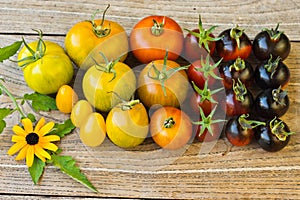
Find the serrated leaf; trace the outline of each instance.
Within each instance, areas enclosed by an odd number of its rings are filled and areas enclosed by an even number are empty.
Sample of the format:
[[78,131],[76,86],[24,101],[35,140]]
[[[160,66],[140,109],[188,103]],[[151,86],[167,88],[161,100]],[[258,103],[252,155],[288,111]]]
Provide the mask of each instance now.
[[80,170],[75,164],[76,164],[75,160],[70,156],[62,156],[55,154],[53,154],[52,157],[53,164],[57,167],[64,173],[68,175],[72,178],[85,186],[94,192],[98,192],[97,190],[87,178]]
[[0,120],[0,134],[1,134],[6,126],[6,122],[4,120]]
[[25,94],[23,99],[31,101],[31,104],[34,110],[38,112],[39,111],[44,111],[57,110],[55,99],[49,96],[41,94],[34,92],[36,93],[29,94]]
[[71,121],[72,120],[68,119],[61,124],[55,124],[55,125],[52,132],[49,134],[54,134],[60,136],[58,137],[62,138],[66,135],[71,133],[75,128],[75,127]]
[[2,48],[0,48],[0,62],[2,62],[7,59],[14,55],[20,48],[22,44],[22,41],[17,41],[12,44]]
[[39,158],[35,157],[33,162],[32,166],[28,168],[28,170],[35,185],[36,184],[37,184],[41,177],[44,171],[44,168],[46,164],[41,160]]

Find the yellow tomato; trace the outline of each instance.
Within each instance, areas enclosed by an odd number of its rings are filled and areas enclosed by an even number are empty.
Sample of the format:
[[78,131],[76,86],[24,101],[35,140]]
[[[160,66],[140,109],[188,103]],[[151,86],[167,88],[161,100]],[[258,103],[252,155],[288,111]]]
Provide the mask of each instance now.
[[98,146],[103,143],[104,140],[106,136],[106,132],[105,121],[102,115],[96,112],[92,112],[84,121],[84,122],[80,128],[80,138],[83,143],[88,146],[94,147]]
[[67,114],[70,113],[71,113],[73,107],[78,100],[78,96],[71,86],[67,85],[62,85],[64,86],[61,86],[57,93],[56,98],[56,105],[59,111],[60,111]]
[[56,93],[61,86],[69,83],[73,76],[73,66],[71,61],[67,55],[62,47],[55,43],[50,41],[42,41],[42,35],[40,32],[40,37],[38,41],[35,41],[28,44],[28,46],[25,45],[21,50],[18,55],[18,64],[23,70],[24,74],[24,78],[29,87],[35,91],[42,94],[51,94]]
[[105,11],[103,14],[103,18],[95,20],[93,19],[80,22],[74,25],[68,32],[65,39],[65,46],[67,53],[77,66],[86,69],[93,65],[93,59],[95,59],[99,62],[103,62],[102,58],[99,55],[99,51],[106,55],[109,60],[115,60],[121,56],[120,61],[124,61],[127,55],[129,48],[128,36],[125,30],[121,25],[116,22],[104,19]]
[[123,103],[116,106],[110,111],[108,115],[106,120],[106,124],[107,134],[111,141],[116,145],[123,148],[129,148],[134,147],[140,144],[144,141],[147,136],[148,132],[148,127],[149,123],[147,111],[141,102],[134,100],[127,103]]
[[93,111],[93,109],[89,102],[85,100],[79,100],[74,106],[72,109],[70,119],[71,117],[71,120],[74,125],[75,126],[80,128],[84,121]]

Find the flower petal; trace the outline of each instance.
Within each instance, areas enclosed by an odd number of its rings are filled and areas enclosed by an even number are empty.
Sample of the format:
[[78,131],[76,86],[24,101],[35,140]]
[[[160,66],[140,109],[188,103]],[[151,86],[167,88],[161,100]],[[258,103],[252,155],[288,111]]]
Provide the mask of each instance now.
[[46,162],[46,161],[45,157],[40,154],[39,152],[35,152],[35,154],[38,158],[44,162]]
[[55,123],[54,122],[50,122],[48,123],[39,130],[37,134],[40,136],[43,136],[50,132],[50,130],[54,127]]
[[55,152],[58,148],[55,144],[51,143],[46,143],[42,145],[44,149],[47,149]]
[[25,159],[27,152],[27,150],[30,145],[26,144],[28,145],[26,145],[21,149],[19,153],[16,157],[15,160],[21,160]]
[[12,155],[16,153],[21,149],[28,143],[25,142],[18,142],[16,143],[12,146],[10,148],[7,153],[8,155]]
[[24,136],[24,138],[27,134],[27,133],[24,129],[19,126],[15,125],[12,129],[15,134],[20,136]]
[[34,130],[35,133],[39,133],[37,132],[44,126],[45,122],[45,120],[43,116],[38,122],[35,127]]
[[36,145],[34,146],[35,152],[35,154],[38,154],[48,159],[51,159],[51,157],[49,153],[47,152],[42,148],[38,145]]
[[56,141],[59,141],[60,139],[60,137],[56,135],[47,135],[49,136],[40,137],[39,142],[44,143]]
[[11,141],[14,142],[26,142],[26,140],[24,136],[13,135]]
[[28,133],[32,133],[33,132],[33,128],[32,121],[28,118],[24,118],[23,120],[22,118],[22,123],[24,127],[24,130]]
[[33,145],[29,145],[27,150],[26,157],[26,163],[28,167],[31,167],[33,163],[34,157],[34,147]]

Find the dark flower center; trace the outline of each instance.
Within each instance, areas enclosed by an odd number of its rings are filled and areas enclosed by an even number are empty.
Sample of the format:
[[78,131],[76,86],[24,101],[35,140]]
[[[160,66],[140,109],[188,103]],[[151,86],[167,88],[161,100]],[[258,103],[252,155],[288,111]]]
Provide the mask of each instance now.
[[30,133],[26,136],[26,140],[27,144],[32,145],[33,145],[37,144],[39,140],[39,137],[36,133],[32,132],[34,133]]

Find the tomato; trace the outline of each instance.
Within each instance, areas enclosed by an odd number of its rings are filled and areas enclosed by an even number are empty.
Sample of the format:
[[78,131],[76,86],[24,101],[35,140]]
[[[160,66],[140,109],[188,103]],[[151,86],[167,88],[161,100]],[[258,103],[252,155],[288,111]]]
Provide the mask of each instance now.
[[227,116],[232,116],[244,114],[248,113],[252,110],[253,110],[254,101],[253,96],[250,90],[248,90],[242,82],[238,79],[238,81],[233,83],[233,88],[231,89],[227,89],[226,91],[225,104],[226,112]]
[[230,118],[226,124],[225,127],[225,133],[226,137],[231,144],[235,146],[245,146],[251,143],[254,137],[255,133],[255,129],[256,127],[261,125],[265,125],[265,122],[258,121],[249,119],[249,114],[243,114],[238,116]]
[[133,100],[128,102],[124,102],[116,106],[109,112],[106,120],[107,134],[111,141],[116,145],[123,148],[131,148],[139,145],[144,141],[148,134],[149,122],[148,118],[148,114],[143,104],[138,101],[140,100]]
[[39,35],[39,39],[35,41],[28,44],[24,41],[25,46],[21,49],[18,55],[18,64],[22,69],[24,73],[24,78],[28,86],[35,91],[41,94],[53,94],[57,92],[61,86],[67,84],[72,80],[74,71],[71,61],[64,51],[62,47],[55,43],[50,41],[43,41],[42,36],[42,32],[38,31]]
[[253,68],[249,62],[240,58],[235,59],[237,60],[232,60],[225,63],[226,64],[221,65],[219,69],[220,75],[223,79],[223,84],[226,89],[232,88],[233,84],[233,80],[238,81],[238,79],[247,87],[251,85],[253,82],[254,71]]
[[212,55],[214,55],[215,50],[216,46],[216,41],[220,39],[215,37],[212,32],[213,32],[216,27],[217,26],[213,26],[208,29],[208,30],[204,29],[202,23],[201,16],[199,16],[198,28],[191,31],[186,29],[188,32],[184,40],[184,58],[190,62],[193,62],[200,59],[203,55],[207,56],[207,54]]
[[205,63],[202,58],[199,60],[194,61],[190,66],[187,71],[187,73],[189,80],[194,82],[196,86],[203,90],[205,82],[207,79],[209,82],[209,84],[207,85],[211,86],[215,84],[222,79],[219,75],[218,67],[220,64],[222,60],[221,58],[217,63],[214,63],[209,55],[208,57],[207,55]]
[[203,111],[201,107],[199,107],[200,115],[200,120],[192,123],[196,125],[196,138],[201,142],[211,142],[218,139],[221,135],[222,131],[222,126],[224,122],[224,120],[222,119],[217,119],[216,115],[215,114],[218,106],[215,106],[213,110],[211,111],[209,115],[206,116]]
[[180,65],[174,61],[163,59],[165,60],[156,60],[150,63],[144,67],[140,74],[138,78],[138,85],[137,92],[140,99],[146,107],[150,108],[150,107],[155,105],[166,106],[179,107],[183,102],[186,98],[188,91],[189,84],[186,72],[182,69],[186,69],[186,67],[180,67]]
[[168,60],[176,60],[179,56],[183,48],[183,42],[184,38],[182,30],[178,23],[169,17],[165,16],[159,16],[155,15],[153,16],[149,16],[142,19],[134,26],[130,34],[129,40],[132,51],[134,55],[140,62],[144,63],[148,63],[154,60],[158,60],[163,59],[168,50],[169,54]]
[[78,96],[71,86],[67,85],[62,85],[64,86],[61,86],[56,95],[56,103],[58,110],[66,114],[71,113],[73,106],[75,105],[78,100]]
[[88,20],[77,23],[69,30],[65,38],[65,46],[67,53],[76,65],[81,68],[86,69],[93,65],[93,59],[103,62],[103,59],[99,56],[99,52],[104,53],[109,60],[114,60],[120,57],[120,61],[124,61],[126,59],[129,48],[128,38],[127,34],[125,30],[119,23],[105,19],[105,13],[109,7],[109,5],[103,13],[102,19],[94,19],[96,13],[93,15],[91,20]]
[[236,26],[236,27],[229,29],[227,29],[220,33],[218,37],[222,38],[221,39],[217,41],[216,46],[217,52],[219,56],[223,58],[223,61],[236,60],[239,56],[242,60],[248,58],[251,53],[252,49],[252,44],[250,40],[244,31],[244,29],[239,28],[241,27]]
[[89,102],[85,100],[79,100],[73,107],[71,113],[70,118],[72,122],[74,125],[75,126],[79,128],[81,127],[84,121],[93,111],[93,109]]
[[291,46],[289,38],[283,32],[278,30],[279,26],[279,24],[277,24],[277,26],[274,31],[274,29],[264,29],[255,36],[253,43],[253,52],[257,59],[262,60],[267,60],[271,58],[271,56],[274,58],[280,57],[283,60],[288,57],[288,56],[290,52]]
[[121,99],[125,100],[129,100],[133,95],[136,89],[136,78],[134,73],[130,67],[127,64],[116,61],[112,62],[108,62],[105,64],[97,64],[89,68],[84,75],[82,83],[83,93],[86,98],[94,107],[100,111],[104,112],[108,112],[116,105],[121,102]]
[[295,132],[291,132],[288,126],[284,121],[280,119],[275,117],[274,119],[270,120],[267,121],[266,125],[261,126],[257,127],[257,128],[255,132],[255,137],[259,145],[265,150],[270,152],[274,152],[279,151],[285,147],[288,143],[292,134]]
[[105,121],[102,115],[96,112],[92,112],[94,113],[89,114],[86,119],[83,118],[82,120],[84,121],[80,128],[80,133],[79,133],[81,141],[86,145],[91,147],[95,147],[101,145],[105,139],[106,135],[106,130]]
[[273,61],[271,56],[269,60],[264,62],[256,67],[254,75],[256,83],[259,87],[263,89],[272,88],[277,88],[279,87],[284,88],[288,83],[290,79],[290,72],[288,67],[281,61],[280,62],[280,57],[277,57],[277,59]]
[[161,107],[152,114],[150,121],[150,132],[152,137],[156,144],[165,149],[173,150],[178,149],[182,147],[188,143],[191,138],[192,134],[192,124],[189,117],[182,111],[180,109],[172,107]]
[[287,91],[283,90],[280,87],[276,89],[270,88],[260,92],[257,96],[255,100],[254,105],[255,112],[258,116],[262,118],[271,119],[275,117],[280,117],[284,115],[288,110],[290,102],[288,96]]

